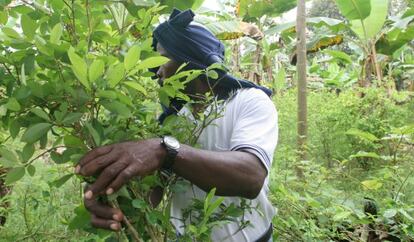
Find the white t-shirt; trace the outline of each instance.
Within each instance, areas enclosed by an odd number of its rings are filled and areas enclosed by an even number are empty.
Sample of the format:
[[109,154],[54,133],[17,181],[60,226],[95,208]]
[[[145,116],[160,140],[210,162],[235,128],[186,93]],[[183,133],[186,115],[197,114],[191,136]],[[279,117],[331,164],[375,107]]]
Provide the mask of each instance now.
[[[277,112],[275,107],[270,98],[261,90],[254,88],[248,89],[240,89],[229,100],[222,104],[222,116],[214,120],[212,124],[205,128],[201,134],[198,142],[202,149],[216,151],[228,151],[243,150],[251,153],[257,156],[266,168],[269,175],[278,136],[277,117]],[[250,221],[250,225],[241,230],[239,228],[239,223],[228,223],[222,226],[214,228],[211,237],[212,241],[254,241],[264,234],[269,227],[272,219],[276,212],[275,209],[267,198],[268,189],[268,174],[263,186],[257,198],[251,200],[251,207],[258,207],[258,209],[246,213],[243,220]],[[172,221],[179,233],[183,233],[183,225],[180,220],[182,217],[182,209],[187,208],[191,203],[193,198],[204,199],[207,194],[195,185],[189,185],[185,191],[174,193],[173,198],[171,211]],[[242,199],[238,197],[225,197],[224,204],[229,205],[232,203],[239,204]],[[179,114],[184,115],[190,115],[188,109],[183,108]]]

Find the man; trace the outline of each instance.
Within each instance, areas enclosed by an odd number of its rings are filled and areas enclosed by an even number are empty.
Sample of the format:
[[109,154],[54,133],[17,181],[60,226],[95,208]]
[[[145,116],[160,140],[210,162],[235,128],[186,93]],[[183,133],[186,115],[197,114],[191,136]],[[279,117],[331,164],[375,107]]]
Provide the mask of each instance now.
[[[100,194],[111,194],[135,176],[144,176],[160,169],[167,167],[179,176],[191,182],[186,191],[174,194],[171,213],[173,218],[182,218],[182,210],[188,206],[193,198],[202,199],[212,188],[216,188],[216,195],[226,197],[224,203],[228,205],[232,203],[239,204],[241,198],[250,199],[253,207],[257,206],[260,211],[246,212],[244,219],[250,221],[252,225],[240,230],[238,223],[230,223],[213,229],[211,240],[216,241],[268,241],[271,237],[271,220],[274,215],[274,209],[267,198],[268,186],[268,175],[277,141],[277,115],[276,110],[269,96],[268,90],[246,81],[239,80],[220,70],[220,77],[214,83],[210,83],[205,76],[198,77],[187,84],[184,92],[190,96],[199,96],[212,90],[216,97],[224,99],[223,115],[203,130],[198,140],[201,150],[181,143],[172,137],[167,137],[120,143],[96,148],[85,155],[75,169],[76,173],[86,176],[100,174],[95,182],[88,187],[84,195],[85,205],[92,215],[91,223],[95,226],[116,231],[120,229],[123,216],[122,211],[99,203],[95,198]],[[186,69],[204,69],[214,63],[223,61],[224,47],[211,33],[201,26],[191,23],[195,14],[190,10],[184,11],[174,10],[168,21],[155,28],[153,46],[161,55],[171,58],[169,62],[159,67],[157,74],[160,84],[175,73],[182,63],[188,63]],[[177,113],[183,106],[177,103],[166,110],[161,120],[168,114]],[[172,220],[179,234],[183,232],[182,223],[178,219]]]

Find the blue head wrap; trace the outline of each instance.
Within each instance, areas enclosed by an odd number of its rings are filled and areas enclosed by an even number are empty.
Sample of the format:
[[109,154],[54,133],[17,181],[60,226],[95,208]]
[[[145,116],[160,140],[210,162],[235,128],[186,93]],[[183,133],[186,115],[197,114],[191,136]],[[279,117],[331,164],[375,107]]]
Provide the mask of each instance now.
[[[194,24],[189,24],[193,21],[195,14],[190,10],[182,11],[174,9],[168,21],[160,24],[153,32],[153,43],[152,45],[155,51],[158,42],[174,60],[180,63],[188,63],[185,69],[205,69],[213,63],[221,63],[224,59],[224,45],[209,31],[200,25]],[[257,88],[263,91],[269,96],[273,93],[270,90],[264,87],[255,84],[246,80],[240,80],[226,73],[225,71],[217,70],[220,76],[216,86],[228,94],[235,90],[242,88]],[[169,108],[164,107],[164,112],[159,119],[161,123],[168,115],[175,114],[182,106],[184,102],[176,100],[172,100]],[[151,71],[156,72],[157,68]]]

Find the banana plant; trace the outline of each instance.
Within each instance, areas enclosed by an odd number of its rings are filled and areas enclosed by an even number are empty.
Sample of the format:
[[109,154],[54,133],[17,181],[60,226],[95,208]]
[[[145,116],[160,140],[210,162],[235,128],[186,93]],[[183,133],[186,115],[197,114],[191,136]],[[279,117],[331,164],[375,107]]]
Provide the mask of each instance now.
[[360,78],[360,86],[367,86],[366,79],[370,79],[371,71],[370,72],[371,66],[374,67],[374,72],[376,75],[378,81],[382,82],[382,71],[377,59],[377,53],[375,45],[384,29],[382,29],[387,18],[389,1],[379,0],[372,0],[368,1],[364,0],[335,0],[341,13],[347,18],[349,28],[353,31],[357,38],[356,43],[360,46],[363,51],[363,66]]

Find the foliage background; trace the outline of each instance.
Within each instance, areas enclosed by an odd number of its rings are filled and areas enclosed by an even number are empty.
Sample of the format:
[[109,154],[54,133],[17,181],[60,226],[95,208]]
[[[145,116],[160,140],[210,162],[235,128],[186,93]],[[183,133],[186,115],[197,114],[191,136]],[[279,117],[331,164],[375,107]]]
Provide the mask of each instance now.
[[[158,1],[128,1],[123,4],[104,1],[46,1],[22,2],[0,1],[1,42],[0,47],[0,103],[2,154],[1,164],[8,169],[8,175],[2,175],[13,186],[11,194],[1,197],[0,214],[7,214],[7,221],[0,229],[0,239],[6,241],[56,241],[61,240],[94,241],[107,237],[109,233],[76,229],[87,226],[87,217],[80,216],[79,205],[82,201],[82,186],[79,179],[71,175],[73,164],[90,147],[122,140],[151,137],[169,129],[160,130],[155,119],[160,111],[159,102],[168,102],[168,96],[180,95],[178,82],[159,90],[146,68],[163,64],[150,47],[151,29],[174,7],[199,9],[197,19],[225,42],[227,50],[227,66],[235,75],[253,80],[274,89],[274,101],[279,113],[280,140],[271,172],[270,197],[280,213],[274,219],[274,239],[278,241],[371,241],[397,238],[401,241],[414,241],[413,145],[414,121],[414,87],[413,18],[412,1],[390,1],[386,18],[369,41],[357,34],[350,18],[341,12],[340,1],[316,0],[309,12],[308,51],[309,63],[309,119],[308,160],[298,160],[296,146],[296,83],[294,67],[294,23],[281,22],[275,17],[296,6],[294,1],[220,1],[224,11],[213,11],[201,6],[202,1],[159,1],[165,8],[153,5]],[[367,213],[366,205],[375,200],[377,213]],[[297,175],[298,168],[304,171],[305,179]],[[155,218],[155,225],[167,226]],[[62,153],[59,146],[65,146],[67,150]],[[371,5],[370,14],[377,5]],[[379,51],[374,58],[373,50]]]

